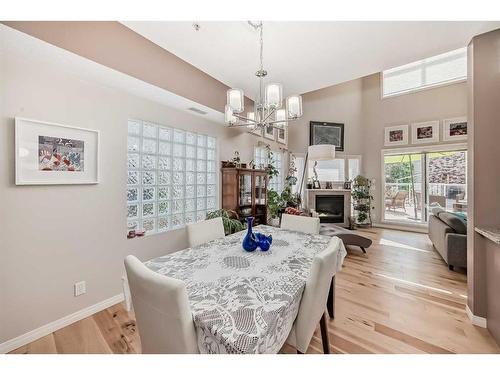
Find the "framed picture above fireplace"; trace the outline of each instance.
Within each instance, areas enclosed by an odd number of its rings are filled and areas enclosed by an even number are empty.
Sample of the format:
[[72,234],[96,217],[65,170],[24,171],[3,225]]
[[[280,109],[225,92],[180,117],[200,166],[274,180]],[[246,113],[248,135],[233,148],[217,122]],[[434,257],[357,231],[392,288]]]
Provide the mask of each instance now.
[[310,121],[310,145],[329,144],[334,145],[336,151],[344,151],[344,123],[338,123],[326,122]]

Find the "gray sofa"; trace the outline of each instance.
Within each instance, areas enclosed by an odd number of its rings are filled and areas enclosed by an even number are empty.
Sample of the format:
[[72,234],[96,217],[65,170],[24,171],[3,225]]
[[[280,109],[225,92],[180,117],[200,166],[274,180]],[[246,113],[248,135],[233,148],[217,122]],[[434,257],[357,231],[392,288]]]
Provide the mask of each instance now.
[[435,248],[448,265],[451,271],[455,267],[467,268],[467,227],[465,222],[455,215],[448,212],[443,211],[429,216],[429,237]]

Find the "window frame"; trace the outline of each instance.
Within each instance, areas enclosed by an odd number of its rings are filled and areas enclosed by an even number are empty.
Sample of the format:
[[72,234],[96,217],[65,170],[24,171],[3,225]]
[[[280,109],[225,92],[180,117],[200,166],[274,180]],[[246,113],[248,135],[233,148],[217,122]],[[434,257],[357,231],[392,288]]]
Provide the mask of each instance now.
[[[383,70],[379,75],[380,85],[380,91],[381,99],[386,99],[399,96],[431,89],[448,86],[453,84],[462,83],[467,81],[467,73],[463,76],[430,84],[424,84],[420,86],[408,89],[387,94],[384,94],[384,84],[385,72],[413,64],[418,64],[420,67],[420,72],[425,83],[426,72],[425,68],[434,65],[441,63],[447,60],[452,60],[449,57],[433,61],[426,61],[441,55],[441,54],[407,64],[401,65],[401,66]],[[468,58],[467,53],[467,47],[463,47],[449,52],[450,53],[455,51],[464,50],[465,52],[466,59]]]

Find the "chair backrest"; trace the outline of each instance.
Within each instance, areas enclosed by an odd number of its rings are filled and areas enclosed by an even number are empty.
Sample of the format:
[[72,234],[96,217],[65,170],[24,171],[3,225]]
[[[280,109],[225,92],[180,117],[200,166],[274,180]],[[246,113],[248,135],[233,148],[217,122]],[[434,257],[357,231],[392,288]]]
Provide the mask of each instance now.
[[205,220],[198,223],[190,224],[186,226],[187,230],[189,247],[197,246],[203,243],[208,242],[215,239],[222,238],[225,236],[223,221],[221,217],[217,217],[217,218]]
[[138,328],[141,340],[142,353],[198,353],[197,338],[184,282],[157,273],[149,269],[135,257],[130,255],[125,258],[125,266]]
[[399,201],[405,200],[408,194],[408,191],[402,190],[399,190],[394,198],[394,200]]
[[320,219],[317,217],[311,217],[292,215],[286,214],[282,214],[280,227],[283,229],[301,232],[311,234],[319,234],[320,228]]
[[335,273],[336,247],[330,246],[316,255],[313,261],[308,279],[302,297],[297,317],[294,324],[295,334],[295,347],[301,352],[305,353],[309,345],[310,341],[321,318],[325,311],[332,278]]

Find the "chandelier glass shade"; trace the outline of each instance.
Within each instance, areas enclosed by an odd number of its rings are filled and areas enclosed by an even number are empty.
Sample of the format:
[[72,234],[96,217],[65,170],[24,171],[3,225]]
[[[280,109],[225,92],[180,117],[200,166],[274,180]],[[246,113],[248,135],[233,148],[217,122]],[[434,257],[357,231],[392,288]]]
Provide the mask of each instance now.
[[268,83],[264,85],[264,79],[267,75],[267,71],[263,69],[263,26],[262,22],[257,23],[249,22],[254,29],[259,30],[260,40],[260,68],[255,74],[259,80],[259,89],[255,99],[255,103],[253,111],[247,112],[245,117],[243,114],[245,97],[243,90],[236,88],[232,88],[227,91],[227,104],[225,108],[225,122],[227,126],[234,127],[241,126],[253,129],[270,127],[281,128],[288,126],[288,122],[295,120],[301,117],[303,113],[302,106],[302,97],[299,95],[291,95],[284,100],[283,95],[283,86],[279,83]]

